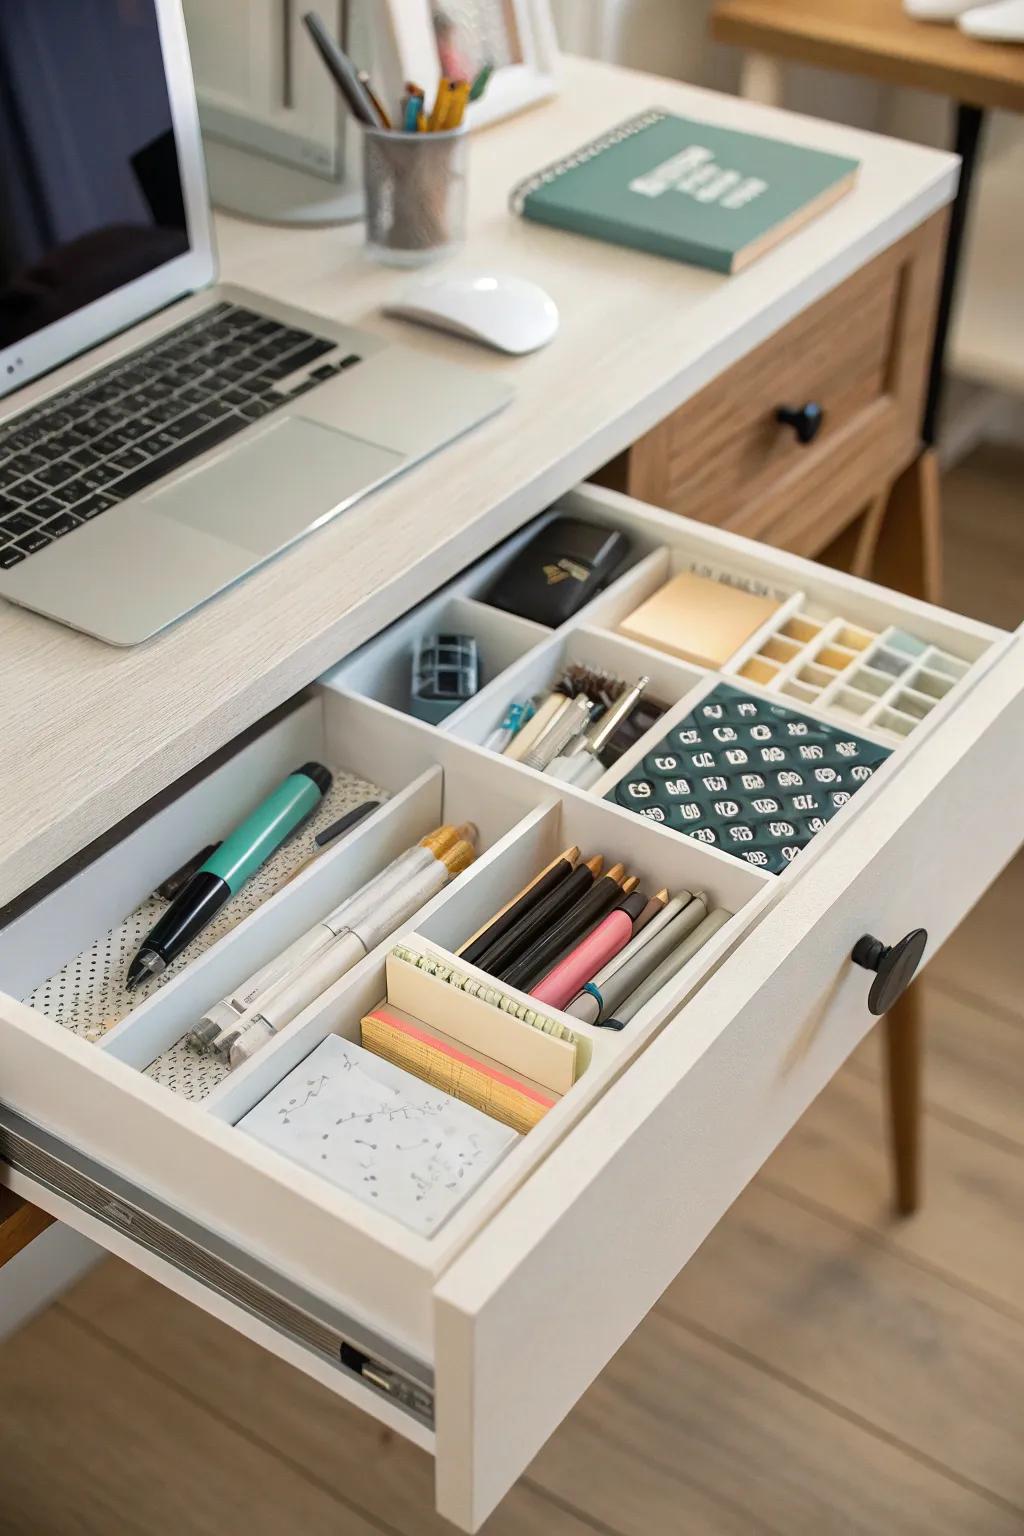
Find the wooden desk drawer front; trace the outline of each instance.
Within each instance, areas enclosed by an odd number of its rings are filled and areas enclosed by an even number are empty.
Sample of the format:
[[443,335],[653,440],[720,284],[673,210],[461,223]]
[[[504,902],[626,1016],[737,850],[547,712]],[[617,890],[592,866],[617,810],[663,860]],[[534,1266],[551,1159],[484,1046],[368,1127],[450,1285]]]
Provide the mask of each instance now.
[[[725,527],[807,554],[819,549],[905,468],[916,448],[945,218],[937,215],[805,311],[630,448],[623,473],[608,479],[631,494],[694,519]],[[793,428],[776,420],[778,407],[800,408],[809,401],[823,407],[823,422],[812,443],[801,444]]]

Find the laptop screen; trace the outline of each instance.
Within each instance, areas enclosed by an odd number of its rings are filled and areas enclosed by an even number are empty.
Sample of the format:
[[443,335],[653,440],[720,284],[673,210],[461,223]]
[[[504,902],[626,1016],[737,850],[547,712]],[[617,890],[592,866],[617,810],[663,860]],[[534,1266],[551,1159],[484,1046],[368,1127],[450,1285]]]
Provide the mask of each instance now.
[[153,0],[0,0],[0,348],[16,343],[188,251],[189,243],[181,178]]

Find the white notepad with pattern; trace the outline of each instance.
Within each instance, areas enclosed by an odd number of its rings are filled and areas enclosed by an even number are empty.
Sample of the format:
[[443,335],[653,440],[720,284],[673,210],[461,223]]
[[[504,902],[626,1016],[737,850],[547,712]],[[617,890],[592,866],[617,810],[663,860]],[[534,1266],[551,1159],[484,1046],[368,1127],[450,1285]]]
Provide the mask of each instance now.
[[347,1040],[331,1034],[238,1123],[238,1128],[425,1236],[433,1235],[519,1138],[516,1132]]

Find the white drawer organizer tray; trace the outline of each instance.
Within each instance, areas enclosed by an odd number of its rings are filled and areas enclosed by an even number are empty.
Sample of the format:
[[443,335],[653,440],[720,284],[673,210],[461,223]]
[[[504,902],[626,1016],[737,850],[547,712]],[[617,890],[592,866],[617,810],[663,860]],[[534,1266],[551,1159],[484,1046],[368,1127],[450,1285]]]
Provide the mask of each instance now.
[[[438,1508],[462,1528],[475,1529],[870,1025],[867,975],[849,960],[856,939],[871,931],[889,944],[917,925],[928,928],[933,953],[1024,838],[1024,676],[1019,639],[792,557],[588,487],[562,502],[562,509],[623,528],[633,540],[629,568],[570,623],[554,632],[490,608],[479,599],[494,572],[533,531],[521,533],[339,666],[291,711],[0,933],[0,1145],[9,1185],[436,1454]],[[235,1130],[235,1122],[332,1030],[357,1040],[360,1015],[381,998],[387,942],[200,1102],[188,1102],[143,1072],[207,1007],[412,841],[444,819],[478,823],[482,853],[473,867],[420,911],[404,931],[437,950],[453,947],[568,843],[624,861],[647,888],[700,889],[736,915],[621,1034],[572,1023],[590,1051],[581,1077],[433,1238],[421,1238]],[[759,691],[740,669],[795,615],[836,643],[901,627],[964,664],[890,732],[891,701],[831,716],[845,685],[809,675],[825,716],[894,747],[892,757],[778,878],[601,800],[626,760],[589,792],[556,783],[480,747],[511,699],[549,682],[567,657],[651,677],[652,691],[671,706],[631,762],[721,678],[619,637],[616,623],[675,571],[692,568],[777,593],[788,607],[724,669],[731,682]],[[390,792],[387,804],[92,1044],[17,1001],[130,910],[240,804],[309,756],[351,769]],[[437,730],[402,713],[413,635],[441,627],[478,635],[487,679],[479,694]],[[787,703],[814,713],[819,701],[782,691]]]

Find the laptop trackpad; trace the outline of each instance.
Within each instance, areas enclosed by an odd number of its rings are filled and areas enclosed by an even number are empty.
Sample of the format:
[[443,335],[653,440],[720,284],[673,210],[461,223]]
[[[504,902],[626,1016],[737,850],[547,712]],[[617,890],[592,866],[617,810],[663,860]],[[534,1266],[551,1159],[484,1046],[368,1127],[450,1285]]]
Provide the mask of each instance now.
[[215,536],[256,554],[267,555],[308,529],[326,515],[389,476],[402,464],[404,456],[327,426],[294,417],[284,417],[251,441],[228,443],[221,458],[196,470],[144,500],[146,510]]

